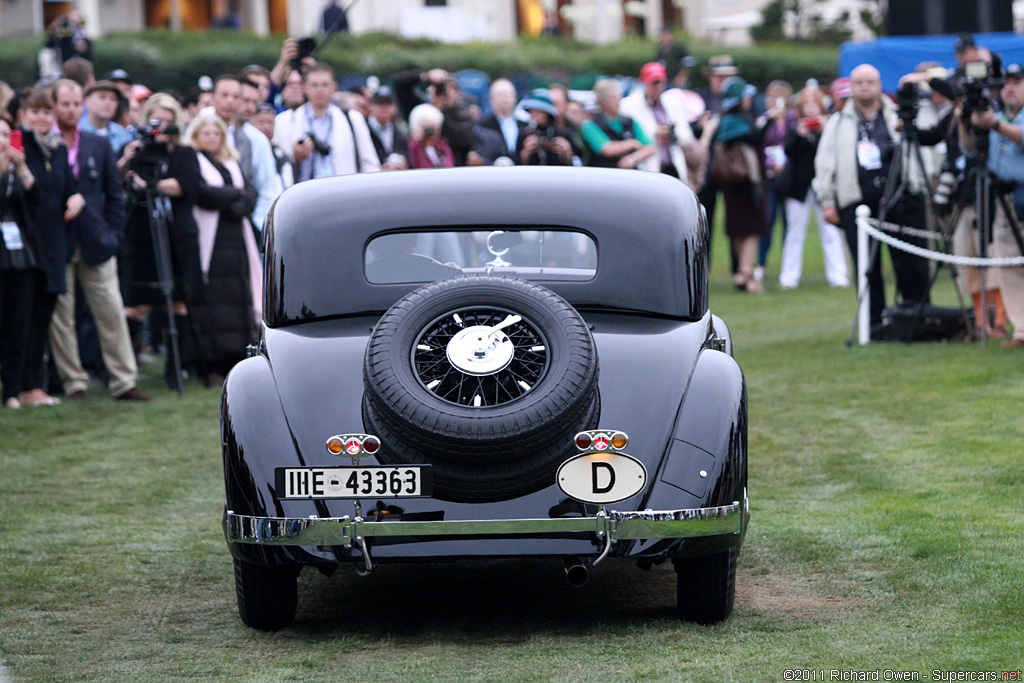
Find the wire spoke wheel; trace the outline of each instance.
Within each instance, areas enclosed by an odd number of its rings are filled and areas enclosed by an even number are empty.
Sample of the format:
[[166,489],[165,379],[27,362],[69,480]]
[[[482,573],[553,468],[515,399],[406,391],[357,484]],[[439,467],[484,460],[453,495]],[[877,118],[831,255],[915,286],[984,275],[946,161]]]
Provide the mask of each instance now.
[[450,312],[430,322],[416,340],[412,350],[412,364],[419,382],[429,391],[444,401],[458,405],[477,407],[490,407],[503,405],[520,399],[542,380],[549,367],[548,341],[533,322],[507,309],[495,307],[471,307]]
[[367,433],[376,434],[386,446],[376,455],[381,464],[424,464],[432,466],[435,498],[459,502],[490,502],[509,499],[555,485],[556,468],[575,451],[573,436],[581,430],[595,428],[600,417],[598,351],[585,321],[567,301],[538,283],[504,276],[476,274],[429,283],[403,296],[381,317],[370,336],[364,358],[363,422]]

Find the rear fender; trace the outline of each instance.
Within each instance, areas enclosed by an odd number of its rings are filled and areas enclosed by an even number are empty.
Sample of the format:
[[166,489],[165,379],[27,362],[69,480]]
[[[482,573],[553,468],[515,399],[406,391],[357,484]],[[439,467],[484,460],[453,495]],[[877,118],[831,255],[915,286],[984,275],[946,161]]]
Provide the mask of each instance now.
[[[225,481],[226,509],[242,515],[291,517],[315,515],[325,516],[312,501],[289,501],[287,512],[274,495],[274,467],[291,464],[302,465],[302,458],[294,442],[279,399],[276,385],[267,359],[263,356],[256,356],[237,363],[226,379],[221,402],[221,436]],[[232,554],[243,559],[265,564],[334,561],[334,556],[311,548],[230,544]]]
[[[666,454],[654,477],[654,482],[645,504],[645,509],[660,510],[730,505],[734,501],[744,502],[747,476],[747,396],[743,373],[733,358],[725,352],[705,349],[700,355],[691,376]],[[741,543],[746,531],[742,534],[691,539],[674,539],[638,542],[630,554],[646,556],[704,555]]]

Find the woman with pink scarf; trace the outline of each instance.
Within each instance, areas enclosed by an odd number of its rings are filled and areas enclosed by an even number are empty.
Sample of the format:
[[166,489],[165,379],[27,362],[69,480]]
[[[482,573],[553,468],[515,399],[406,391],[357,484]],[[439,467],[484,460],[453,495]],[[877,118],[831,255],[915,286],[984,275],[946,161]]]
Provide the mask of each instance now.
[[221,382],[233,365],[244,358],[245,346],[256,339],[258,323],[262,316],[262,266],[253,231],[248,218],[255,205],[257,194],[252,184],[244,179],[238,161],[238,153],[228,145],[225,125],[214,113],[200,115],[192,121],[185,135],[185,141],[199,151],[200,180],[194,213],[198,227],[200,259],[206,294],[205,301],[192,307],[191,313],[199,329],[201,351],[212,381]]

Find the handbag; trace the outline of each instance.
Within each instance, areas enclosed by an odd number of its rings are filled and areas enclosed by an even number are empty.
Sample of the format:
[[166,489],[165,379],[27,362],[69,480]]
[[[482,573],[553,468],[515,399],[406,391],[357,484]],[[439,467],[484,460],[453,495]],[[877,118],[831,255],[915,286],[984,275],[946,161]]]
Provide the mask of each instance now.
[[728,143],[716,141],[713,146],[710,164],[710,176],[720,185],[736,185],[752,181],[752,176],[747,154],[744,153],[743,144],[738,142]]

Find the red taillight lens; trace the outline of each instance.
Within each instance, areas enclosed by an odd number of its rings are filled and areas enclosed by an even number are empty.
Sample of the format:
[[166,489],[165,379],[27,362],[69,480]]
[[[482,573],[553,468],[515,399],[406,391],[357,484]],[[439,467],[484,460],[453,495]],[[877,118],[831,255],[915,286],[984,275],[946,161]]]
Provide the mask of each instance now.
[[381,445],[379,439],[374,436],[367,436],[362,443],[362,448],[365,453],[372,454],[378,451]]
[[589,449],[592,443],[592,439],[591,435],[585,432],[581,432],[575,436],[575,442],[577,446],[580,450],[584,450]]

